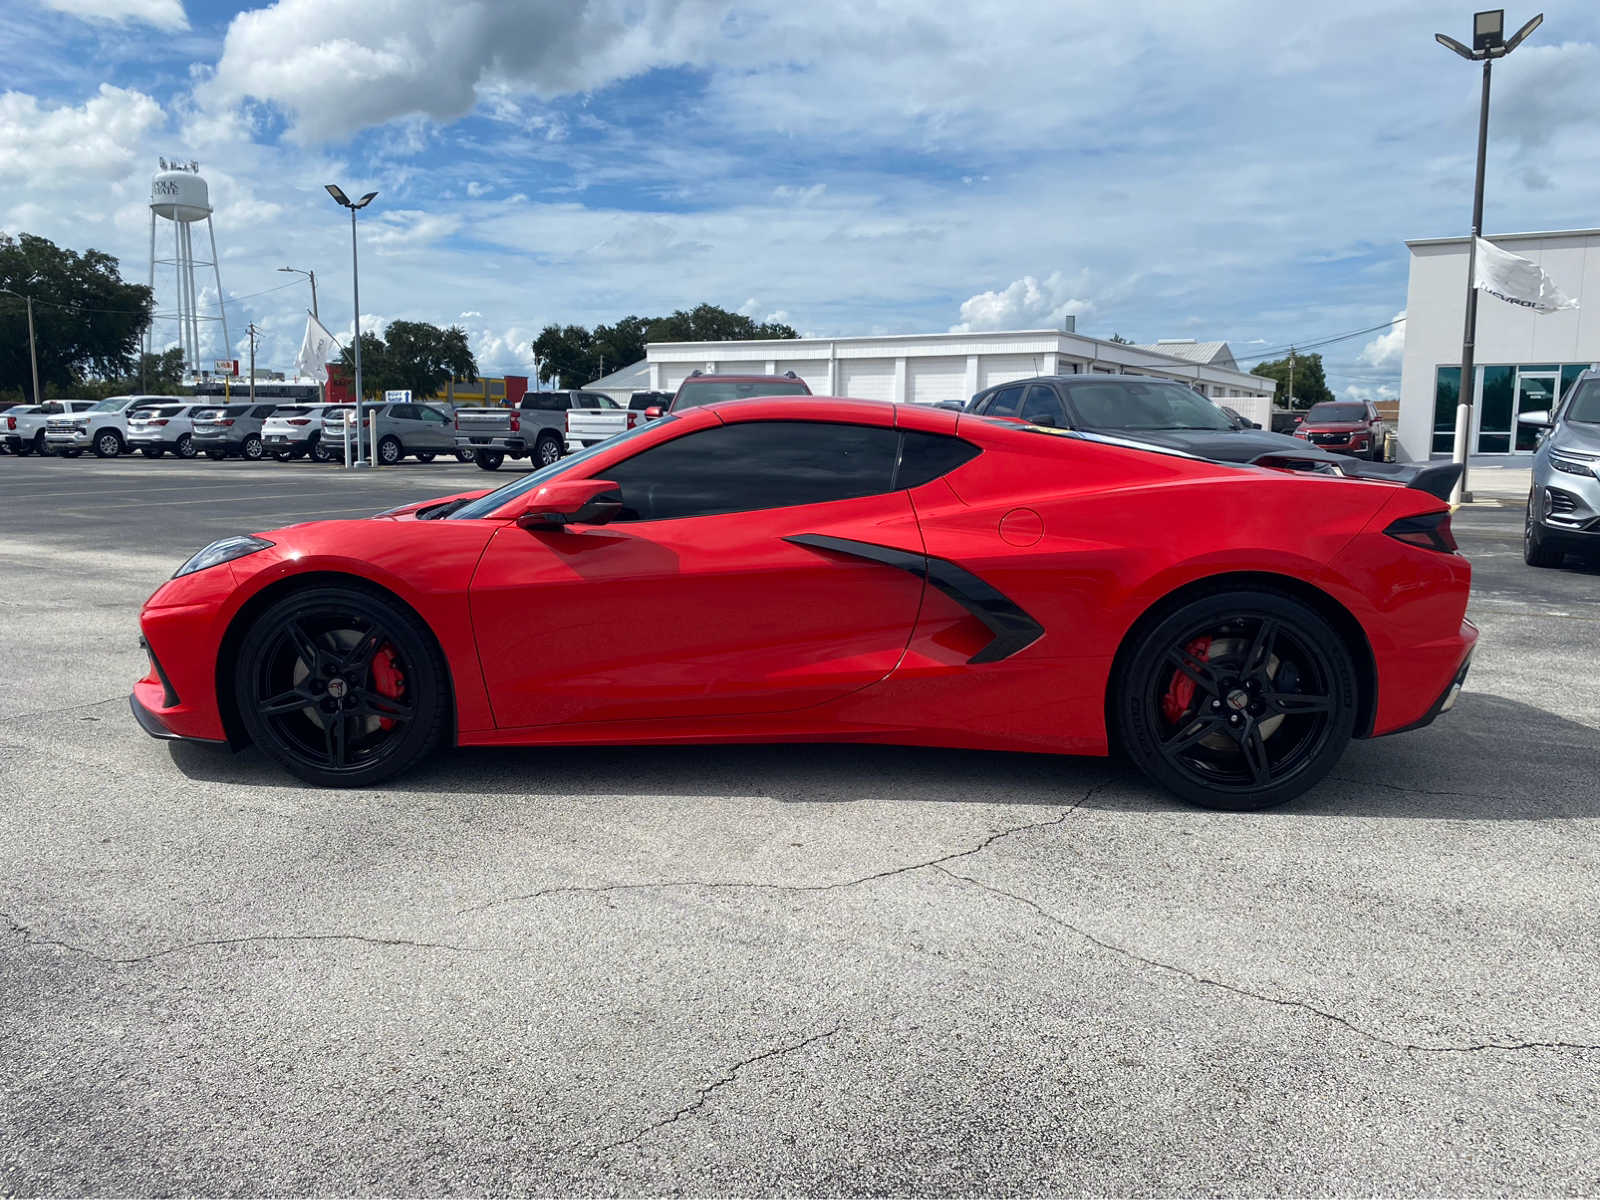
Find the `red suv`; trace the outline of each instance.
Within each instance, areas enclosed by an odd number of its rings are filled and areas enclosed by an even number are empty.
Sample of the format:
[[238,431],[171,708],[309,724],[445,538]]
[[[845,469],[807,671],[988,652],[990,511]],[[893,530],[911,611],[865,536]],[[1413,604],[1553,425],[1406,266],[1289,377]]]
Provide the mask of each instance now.
[[1343,453],[1383,462],[1386,424],[1371,403],[1358,401],[1335,401],[1314,404],[1294,431],[1294,436],[1333,453]]

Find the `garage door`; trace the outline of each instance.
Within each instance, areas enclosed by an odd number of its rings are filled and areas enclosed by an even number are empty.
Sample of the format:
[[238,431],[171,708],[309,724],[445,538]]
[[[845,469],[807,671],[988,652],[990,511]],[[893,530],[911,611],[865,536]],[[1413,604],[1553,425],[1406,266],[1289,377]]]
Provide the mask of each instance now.
[[966,390],[966,357],[948,357],[907,358],[907,398],[911,403],[934,404],[947,401],[965,401],[968,397]]
[[840,382],[839,395],[861,399],[893,401],[894,397],[894,359],[855,359],[851,360],[839,360]]
[[683,364],[674,363],[662,365],[661,373],[662,379],[662,390],[673,391],[696,369],[693,364]]
[[1044,369],[1043,359],[1030,355],[994,355],[981,358],[979,365],[979,388],[983,389],[997,384],[1040,375]]
[[777,373],[781,375],[791,370],[805,382],[812,392],[819,395],[828,394],[828,365],[826,360],[813,360],[779,360],[776,365]]

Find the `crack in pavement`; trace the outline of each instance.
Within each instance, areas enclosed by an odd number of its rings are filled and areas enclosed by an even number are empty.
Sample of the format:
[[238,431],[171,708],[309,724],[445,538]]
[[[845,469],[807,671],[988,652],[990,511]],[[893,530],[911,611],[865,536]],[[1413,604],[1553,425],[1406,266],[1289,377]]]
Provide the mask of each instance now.
[[52,716],[103,705],[118,701],[126,703],[127,699],[125,693],[115,696],[59,708],[0,715],[0,723],[4,723],[34,718]]
[[467,915],[506,905],[562,894],[589,894],[666,889],[747,890],[805,893],[838,890],[935,867],[941,864],[976,855],[998,842],[1017,834],[1062,824],[1096,794],[1111,784],[1109,780],[1093,785],[1078,799],[1064,806],[1061,812],[1049,819],[1013,827],[991,834],[975,847],[943,855],[933,859],[875,872],[864,876],[825,884],[779,884],[754,881],[721,881],[679,880],[591,885],[559,885],[527,893],[494,899],[459,910],[456,915]]
[[457,944],[344,933],[318,934],[266,934],[202,940],[175,945],[140,955],[121,957],[106,955],[68,942],[36,935],[31,928],[20,923],[10,913],[0,912],[10,933],[20,935],[23,948],[34,945],[58,947],[109,965],[134,965],[193,950],[261,943],[328,942],[351,942],[379,946],[399,946],[443,950],[458,953],[498,953],[513,954],[521,951],[497,947],[466,946]]
[[1373,1043],[1406,1053],[1467,1053],[1496,1050],[1552,1049],[1578,1051],[1600,1051],[1600,1044],[1554,1041],[1520,1042],[1486,1042],[1461,1045],[1427,1045],[1393,1040],[1332,1012],[1305,1001],[1270,995],[1196,973],[1180,966],[1143,956],[1127,948],[1108,941],[1059,917],[1029,898],[936,865],[936,870],[950,878],[1023,905],[1048,921],[1101,949],[1162,972],[1170,973],[1200,986],[1216,989],[1259,1002],[1306,1013],[1341,1027]]
[[842,1017],[831,1029],[804,1037],[800,1041],[775,1047],[726,1067],[723,1074],[708,1085],[697,1087],[696,1098],[664,1118],[648,1125],[625,1137],[588,1151],[588,1157],[593,1158],[625,1146],[636,1144],[652,1134],[701,1109],[716,1091],[735,1082],[744,1069],[762,1061],[799,1052],[818,1042],[830,1039],[839,1033],[843,1025]]

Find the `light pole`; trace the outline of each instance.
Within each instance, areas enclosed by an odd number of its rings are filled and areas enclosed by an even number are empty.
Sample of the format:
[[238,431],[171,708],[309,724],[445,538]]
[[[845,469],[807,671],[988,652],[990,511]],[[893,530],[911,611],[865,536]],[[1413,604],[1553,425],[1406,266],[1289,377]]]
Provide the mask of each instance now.
[[[358,201],[352,202],[337,185],[329,184],[324,187],[337,203],[350,210],[352,230],[352,260],[354,303],[354,371],[357,400],[356,410],[357,428],[357,466],[365,465],[361,458],[359,429],[362,416],[365,411],[362,379],[360,329],[359,281],[356,236],[356,212],[367,206],[377,195],[376,191],[367,193]],[[376,423],[374,418],[372,429],[373,464],[376,464]]]
[[281,272],[293,273],[305,276],[309,279],[312,299],[312,314],[320,320],[317,304],[316,283],[314,270],[306,270],[285,266],[277,269]]
[[1483,65],[1472,226],[1467,267],[1467,288],[1460,385],[1452,458],[1461,468],[1461,474],[1452,494],[1452,504],[1470,501],[1472,497],[1467,485],[1467,461],[1475,387],[1475,330],[1477,310],[1477,291],[1475,285],[1476,242],[1482,232],[1484,185],[1492,61],[1508,55],[1543,22],[1542,12],[1529,20],[1507,41],[1504,36],[1504,9],[1475,12],[1472,48],[1444,34],[1435,34],[1436,41],[1469,61],[1481,61]]

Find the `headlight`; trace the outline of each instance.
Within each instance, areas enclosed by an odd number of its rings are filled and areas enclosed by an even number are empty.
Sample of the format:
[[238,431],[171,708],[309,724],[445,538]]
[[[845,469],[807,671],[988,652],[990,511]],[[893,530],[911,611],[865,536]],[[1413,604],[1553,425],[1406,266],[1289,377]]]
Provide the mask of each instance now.
[[1596,473],[1595,468],[1595,462],[1564,457],[1553,450],[1549,457],[1550,465],[1557,471],[1581,476],[1594,477]]
[[275,544],[262,538],[251,535],[238,535],[217,540],[195,554],[176,571],[173,578],[181,577],[270,548]]

